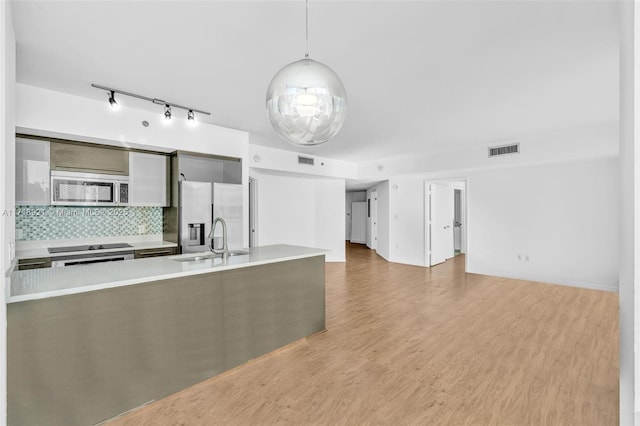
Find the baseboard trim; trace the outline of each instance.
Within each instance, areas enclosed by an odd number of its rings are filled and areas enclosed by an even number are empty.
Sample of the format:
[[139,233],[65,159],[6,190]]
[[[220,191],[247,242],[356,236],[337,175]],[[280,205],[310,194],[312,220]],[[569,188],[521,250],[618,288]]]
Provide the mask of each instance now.
[[521,275],[511,274],[506,274],[494,271],[482,270],[468,270],[467,272],[469,273],[494,276],[504,278],[523,280],[541,283],[567,286],[574,287],[611,292],[618,292],[618,286],[616,285],[607,284],[589,283],[577,281],[560,279],[555,277],[551,277],[539,275],[529,275],[525,274]]

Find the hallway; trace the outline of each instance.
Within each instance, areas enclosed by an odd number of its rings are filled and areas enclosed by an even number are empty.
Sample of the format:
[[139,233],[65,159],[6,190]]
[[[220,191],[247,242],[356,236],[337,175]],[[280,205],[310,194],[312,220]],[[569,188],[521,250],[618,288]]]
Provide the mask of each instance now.
[[459,256],[433,268],[425,268],[389,263],[362,245],[347,244],[347,263],[326,264],[326,291],[327,331],[302,340],[108,423],[112,425],[173,424],[197,425],[302,424],[490,424],[505,425],[542,424],[613,425],[618,423],[618,294],[464,273],[464,256]]

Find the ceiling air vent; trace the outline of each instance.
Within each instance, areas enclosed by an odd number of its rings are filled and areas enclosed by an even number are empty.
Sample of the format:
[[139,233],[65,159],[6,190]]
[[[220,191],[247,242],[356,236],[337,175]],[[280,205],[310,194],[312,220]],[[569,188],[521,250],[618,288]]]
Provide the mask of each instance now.
[[306,157],[298,156],[298,163],[301,164],[314,165],[314,160],[315,159]]
[[519,143],[508,145],[494,147],[490,147],[489,150],[489,157],[499,156],[502,155],[519,153]]

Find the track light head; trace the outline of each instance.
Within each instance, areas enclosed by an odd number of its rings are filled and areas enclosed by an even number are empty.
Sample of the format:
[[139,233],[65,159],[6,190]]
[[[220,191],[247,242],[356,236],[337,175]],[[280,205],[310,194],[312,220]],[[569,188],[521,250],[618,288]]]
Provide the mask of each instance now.
[[195,118],[195,114],[194,114],[193,110],[189,110],[188,113],[187,120],[188,118],[188,124],[193,126],[194,125],[196,124]]
[[167,104],[165,104],[165,106],[164,119],[168,121],[172,119],[171,107]]
[[115,99],[115,91],[111,90],[113,91],[110,91],[108,100],[110,105],[112,109],[118,109],[119,107],[119,105]]

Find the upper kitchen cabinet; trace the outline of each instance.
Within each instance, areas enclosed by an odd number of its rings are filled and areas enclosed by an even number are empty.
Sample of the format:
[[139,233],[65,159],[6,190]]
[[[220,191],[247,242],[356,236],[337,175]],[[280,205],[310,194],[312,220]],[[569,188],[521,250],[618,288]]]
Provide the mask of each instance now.
[[92,144],[81,144],[57,142],[51,142],[50,152],[51,170],[79,172],[82,173],[90,173],[124,175],[129,175],[129,153],[123,149],[104,147]]
[[28,139],[17,137],[16,142],[16,205],[49,205],[51,201],[50,196],[49,162],[50,160],[50,142],[43,140]]
[[164,155],[151,154],[136,152],[129,152],[129,205],[134,206],[155,206],[164,207],[168,206],[167,167],[168,157]]

